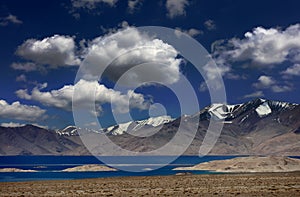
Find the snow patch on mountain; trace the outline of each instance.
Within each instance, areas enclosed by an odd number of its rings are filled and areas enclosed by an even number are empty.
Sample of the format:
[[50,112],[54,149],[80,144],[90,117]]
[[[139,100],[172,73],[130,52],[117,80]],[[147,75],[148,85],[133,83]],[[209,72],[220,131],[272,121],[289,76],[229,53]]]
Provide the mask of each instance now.
[[157,117],[151,117],[148,119],[143,120],[139,121],[135,121],[139,124],[138,125],[144,126],[147,125],[150,125],[154,127],[170,122],[172,120],[174,120],[169,116],[161,116]]
[[65,127],[65,128],[61,130],[57,130],[56,133],[60,135],[69,136],[71,136],[78,135],[77,131],[77,127],[73,126],[69,126]]
[[290,109],[296,106],[298,104],[293,104],[286,102],[275,101],[260,99],[261,103],[262,102],[255,110],[260,117],[262,117],[266,116],[270,114],[274,111],[282,111],[288,109]]
[[249,116],[250,115],[247,115],[241,119],[240,123],[244,122]]
[[275,101],[268,101],[268,103],[271,109],[282,110],[297,106],[297,104],[293,104],[285,102]]
[[112,134],[113,135],[121,135],[128,130],[128,128],[132,123],[132,121],[129,122],[125,123],[124,123],[117,125],[112,126],[107,128],[107,132]]
[[96,133],[100,133],[97,131],[92,129],[86,128],[82,128],[74,126],[69,126],[65,127],[66,128],[60,130],[56,130],[56,132],[58,135],[69,136],[78,136],[84,133],[89,133],[93,132]]
[[212,104],[210,109],[208,111],[210,115],[218,118],[219,119],[225,119],[227,114],[228,113],[224,112],[223,108],[223,104]]
[[255,110],[260,117],[263,117],[269,115],[271,112],[272,114],[272,111],[270,107],[267,102],[265,102],[260,105],[260,106],[255,109]]
[[85,128],[81,128],[74,126],[68,126],[63,129],[57,130],[56,131],[57,134],[67,136],[79,136],[80,134],[93,132],[96,133],[106,133],[114,135],[121,135],[125,132],[138,130],[146,126],[156,127],[164,124],[174,120],[169,116],[161,116],[157,117],[151,117],[147,119],[143,120],[136,121],[132,121],[111,126],[107,128],[101,129],[98,131],[91,129]]
[[240,106],[240,104],[234,105],[218,104],[212,104],[208,110],[208,113],[212,116],[210,117],[214,117],[220,120],[224,120],[231,115],[234,111],[234,110]]

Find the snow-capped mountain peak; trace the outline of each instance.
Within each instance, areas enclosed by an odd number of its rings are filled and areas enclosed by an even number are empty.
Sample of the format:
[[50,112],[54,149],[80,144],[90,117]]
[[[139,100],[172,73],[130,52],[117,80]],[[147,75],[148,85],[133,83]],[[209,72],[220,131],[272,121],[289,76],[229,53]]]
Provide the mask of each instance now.
[[56,133],[60,135],[71,136],[78,135],[77,131],[77,127],[75,126],[70,126],[72,125],[68,126],[62,129],[58,130],[56,130]]
[[201,111],[200,114],[203,117],[207,119],[212,118],[219,120],[226,121],[234,119],[237,117],[241,116],[245,116],[243,120],[249,116],[249,114],[245,112],[253,110],[255,114],[257,114],[260,118],[265,117],[272,113],[273,112],[277,112],[292,108],[296,106],[298,104],[293,104],[286,102],[275,101],[258,98],[243,104],[230,105],[226,104],[213,104]]
[[122,124],[112,126],[107,128],[106,130],[105,128],[106,132],[110,133],[114,135],[122,135],[126,130],[127,132],[128,128],[132,123],[132,121],[125,123],[120,123]]
[[261,103],[256,109],[257,114],[261,117],[262,117],[266,116],[270,114],[274,111],[280,111],[292,108],[296,106],[298,104],[292,104],[292,103],[276,101],[260,99],[261,101]]
[[[233,105],[227,104],[223,104],[219,103],[213,104],[205,108],[198,113],[192,116],[183,115],[182,118],[190,118],[192,119],[200,116],[200,120],[206,120],[211,118],[222,121],[225,123],[232,123],[236,118],[239,123],[241,123],[248,119],[259,118],[267,117],[274,112],[274,113],[293,108],[297,106],[297,104],[293,104],[286,102],[275,101],[263,99],[259,98],[260,99],[255,99],[246,103]],[[115,125],[96,131],[91,129],[83,128],[79,128],[75,126],[67,126],[66,128],[55,131],[60,135],[70,136],[81,135],[78,133],[86,132],[86,133],[90,132],[103,133],[114,135],[121,135],[125,133],[130,133],[134,131],[140,132],[139,130],[153,127],[157,127],[170,122],[174,120],[170,116],[164,115],[166,116],[151,117],[147,119],[142,120],[132,121]],[[79,129],[82,132],[78,132]]]
[[[164,124],[169,122],[173,120],[170,116],[160,116],[156,117],[151,117],[147,119],[144,120],[132,121],[124,123],[119,123],[121,124],[111,126],[107,128],[102,129],[98,131],[91,129],[85,128],[81,128],[74,126],[68,126],[62,129],[56,130],[56,133],[60,135],[69,136],[77,136],[81,134],[79,133],[86,132],[86,133],[91,132],[99,133],[101,132],[114,135],[120,135],[124,134],[124,132],[132,131],[136,131],[144,127],[156,127]],[[80,130],[80,132],[77,131]]]
[[125,132],[129,133],[129,131],[136,131],[144,127],[156,127],[164,124],[169,122],[173,120],[170,116],[160,116],[156,117],[151,117],[147,119],[144,120],[132,121],[125,123],[121,123],[121,124],[109,127],[106,129],[104,129],[105,132],[114,135],[121,135]]
[[156,117],[151,117],[147,119],[139,121],[135,121],[140,125],[150,125],[154,127],[158,126],[162,124],[170,122],[172,120],[174,120],[169,116],[160,116]]
[[275,101],[268,100],[270,101],[267,101],[269,106],[274,109],[281,110],[282,110],[296,106],[297,104],[285,102]]
[[[89,132],[100,133],[97,131],[92,129],[86,128],[82,128],[75,126],[70,126],[72,125],[68,126],[63,129],[56,130],[56,132],[58,135],[69,136],[78,136],[82,134],[83,133],[91,133]],[[80,129],[80,133],[79,131]]]

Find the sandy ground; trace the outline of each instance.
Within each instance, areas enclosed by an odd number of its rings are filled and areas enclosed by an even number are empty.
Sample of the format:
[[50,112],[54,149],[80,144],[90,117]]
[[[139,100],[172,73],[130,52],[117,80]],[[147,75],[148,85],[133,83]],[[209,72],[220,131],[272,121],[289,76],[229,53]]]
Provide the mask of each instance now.
[[286,196],[300,196],[300,171],[293,173],[244,174],[210,175],[183,175],[165,176],[143,177],[102,178],[96,179],[91,179],[64,181],[40,181],[30,182],[0,183],[0,196]]
[[234,172],[238,173],[257,172],[289,172],[300,171],[300,159],[286,157],[270,156],[265,157],[255,156],[251,156],[247,157],[238,157],[230,159],[222,160],[215,160],[201,163],[191,167],[179,167],[174,170],[204,170],[220,172]]
[[68,172],[76,172],[93,171],[116,171],[116,169],[108,167],[108,166],[101,165],[95,164],[90,164],[86,165],[78,166],[70,168],[68,168],[61,171]]

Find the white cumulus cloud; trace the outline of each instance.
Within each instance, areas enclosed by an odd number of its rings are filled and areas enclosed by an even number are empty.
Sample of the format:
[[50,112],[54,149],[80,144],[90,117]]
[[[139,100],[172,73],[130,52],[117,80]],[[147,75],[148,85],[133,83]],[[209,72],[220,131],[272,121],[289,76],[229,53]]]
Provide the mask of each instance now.
[[133,13],[137,10],[142,6],[143,0],[128,0],[128,9],[129,13]]
[[258,78],[258,82],[254,83],[253,86],[258,89],[269,89],[276,93],[291,91],[292,89],[291,85],[289,83],[288,85],[284,84],[278,84],[278,82],[270,76],[267,76],[263,75]]
[[10,123],[1,123],[0,127],[1,126],[2,127],[21,127],[26,125],[24,124],[23,124],[12,122],[8,122]]
[[[122,83],[129,86],[139,84],[146,79],[157,81],[167,84],[176,83],[180,77],[180,73],[179,66],[182,60],[183,59],[177,58],[178,52],[170,45],[158,39],[154,39],[140,32],[135,27],[127,27],[127,28],[120,30],[115,33],[107,35],[103,37],[99,37],[90,42],[85,51],[85,59],[81,66],[85,71],[86,75],[90,75],[96,78],[105,71],[105,75],[112,81],[117,81],[127,70],[128,72]],[[146,63],[148,64],[140,69],[133,69],[134,67]]]
[[262,89],[268,88],[276,83],[276,82],[272,77],[263,75],[258,78],[258,82],[253,84],[254,87]]
[[78,19],[81,17],[80,12],[81,11],[85,11],[90,14],[97,15],[101,14],[101,12],[98,8],[104,5],[112,7],[116,7],[115,6],[118,1],[119,0],[71,0],[71,4],[70,6],[66,6],[69,11],[69,12],[74,18]]
[[215,42],[212,46],[212,56],[216,63],[220,67],[227,68],[229,69],[223,69],[225,77],[230,78],[230,76],[238,66],[241,69],[246,69],[250,67],[256,69],[275,69],[273,68],[279,69],[280,66],[289,65],[289,64],[293,65],[282,71],[278,71],[282,76],[284,80],[276,78],[276,80],[270,76],[263,75],[259,77],[257,82],[253,83],[253,87],[258,90],[269,90],[275,93],[286,92],[293,90],[293,82],[286,81],[292,78],[292,76],[300,76],[300,24],[294,24],[296,25],[291,25],[285,29],[273,28],[255,27],[252,31],[245,33],[243,38],[232,38],[228,40],[220,40]]
[[300,53],[300,24],[290,26],[284,30],[273,28],[265,29],[267,28],[259,27],[254,28],[252,32],[246,32],[243,39],[236,38],[232,38],[226,42],[221,42],[215,45],[214,56],[220,59],[223,59],[223,62],[230,62],[228,63],[249,61],[251,65],[262,66],[266,65],[271,66],[282,63],[285,61],[289,61],[293,62],[297,60]]
[[208,88],[219,89],[223,87],[224,85],[223,81],[221,80],[224,75],[230,71],[230,69],[229,67],[221,66],[217,66],[213,60],[210,60],[204,65],[202,69],[203,73],[202,73],[205,77],[205,81],[200,83],[199,90],[200,92],[204,92],[208,90]]
[[[16,92],[17,96],[23,99],[34,100],[39,102],[46,106],[50,106],[60,108],[68,111],[72,111],[72,102],[77,103],[75,107],[82,108],[89,106],[95,102],[97,105],[98,115],[101,111],[101,104],[112,103],[115,107],[115,111],[119,113],[125,113],[129,111],[128,103],[130,99],[131,108],[146,109],[149,104],[144,98],[142,94],[138,94],[131,90],[128,90],[125,94],[119,91],[113,90],[115,89],[110,89],[101,84],[96,81],[87,81],[82,79],[74,85],[66,85],[61,88],[57,90],[45,91],[41,91],[48,86],[46,83],[36,87],[29,93],[27,89],[21,89]],[[74,91],[76,88],[76,95],[77,96],[73,97]],[[95,95],[94,99],[91,95]]]
[[214,21],[210,19],[204,22],[204,26],[209,30],[215,30],[216,29],[216,25]]
[[82,8],[91,9],[95,9],[99,3],[104,3],[110,6],[114,6],[117,2],[119,0],[71,0],[72,6],[75,8]]
[[289,85],[275,85],[271,87],[271,90],[276,93],[284,92],[288,92],[292,90],[292,87]]
[[[223,86],[222,81],[218,80],[221,78],[227,73],[230,71],[230,68],[225,66],[221,66],[215,65],[213,61],[209,61],[206,65],[203,66],[203,70],[205,77],[206,75],[205,83],[211,85],[209,86],[215,89],[219,89]],[[200,84],[200,91],[205,91],[206,87],[206,86],[202,84],[204,83]]]
[[294,64],[294,65],[288,68],[284,71],[283,70],[282,74],[290,76],[300,76],[300,64]]
[[173,18],[178,16],[185,15],[186,13],[185,9],[189,4],[188,0],[167,0],[166,3],[166,7],[168,12],[167,15],[169,18]]
[[[74,38],[69,36],[55,35],[54,36],[45,38],[41,40],[31,39],[26,40],[23,44],[18,47],[16,54],[28,60],[33,61],[38,64],[44,64],[56,67],[56,66],[60,66],[79,65],[81,60],[75,55],[75,50],[76,48]],[[29,68],[34,68],[34,65]],[[15,67],[21,67],[17,65],[16,65]]]
[[45,71],[45,68],[41,67],[41,66],[31,62],[19,63],[14,62],[14,63],[11,64],[11,66],[14,70],[18,70],[27,72],[38,71]]
[[36,106],[30,105],[26,105],[22,104],[18,101],[14,102],[11,104],[8,103],[4,100],[0,100],[0,117],[8,119],[24,120],[29,121],[35,121],[40,119],[44,117],[46,111]]
[[244,95],[243,99],[244,98],[257,98],[265,96],[264,95],[263,91],[259,90],[260,91],[256,91],[252,93]]
[[26,82],[27,80],[27,79],[26,75],[22,74],[16,77],[16,79],[17,82]]
[[182,33],[185,33],[192,37],[199,36],[197,35],[202,35],[203,33],[204,32],[198,29],[192,28],[186,30],[178,27],[176,29],[175,27],[175,32],[176,36],[180,37]]

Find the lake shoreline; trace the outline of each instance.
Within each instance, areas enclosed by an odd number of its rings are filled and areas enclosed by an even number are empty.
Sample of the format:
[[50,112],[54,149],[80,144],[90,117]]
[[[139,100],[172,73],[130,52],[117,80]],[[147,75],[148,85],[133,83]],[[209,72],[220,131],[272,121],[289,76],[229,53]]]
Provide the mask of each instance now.
[[231,159],[221,160],[214,160],[206,162],[201,163],[190,167],[178,167],[173,170],[182,170],[184,171],[189,170],[193,171],[194,170],[206,170],[216,172],[232,172],[243,173],[262,172],[260,173],[269,172],[291,172],[300,171],[300,159],[278,156],[250,156],[246,157],[236,157]]
[[66,180],[29,181],[27,182],[0,182],[0,196],[36,195],[43,196],[55,195],[59,196],[98,195],[115,196],[130,195],[161,196],[170,195],[174,196],[201,195],[245,195],[249,196],[266,195],[295,196],[300,196],[300,172],[284,172],[280,173],[236,173],[192,175],[194,174],[161,176],[143,176],[121,177],[99,178],[88,179]]

